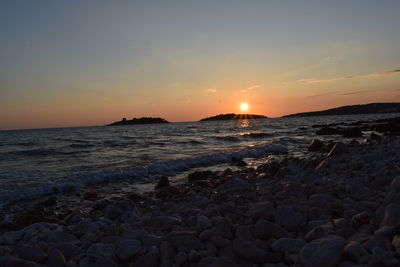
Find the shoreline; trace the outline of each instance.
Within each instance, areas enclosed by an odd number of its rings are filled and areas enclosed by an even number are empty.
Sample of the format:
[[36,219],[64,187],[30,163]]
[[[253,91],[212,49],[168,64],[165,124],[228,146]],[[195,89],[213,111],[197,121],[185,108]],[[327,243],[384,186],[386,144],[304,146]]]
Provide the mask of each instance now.
[[353,266],[357,264],[400,264],[399,198],[397,189],[400,185],[400,143],[398,137],[384,137],[364,144],[338,144],[329,152],[309,152],[312,156],[308,158],[287,157],[281,161],[274,161],[254,167],[245,167],[236,171],[226,170],[222,172],[199,171],[189,175],[186,183],[171,186],[164,177],[154,192],[138,194],[126,186],[112,192],[108,185],[117,189],[117,185],[103,184],[37,201],[34,210],[19,214],[19,219],[13,221],[6,232],[2,229],[0,236],[0,266],[11,266],[18,263],[54,266],[174,266],[238,266],[276,264],[283,267],[297,264],[303,266]]

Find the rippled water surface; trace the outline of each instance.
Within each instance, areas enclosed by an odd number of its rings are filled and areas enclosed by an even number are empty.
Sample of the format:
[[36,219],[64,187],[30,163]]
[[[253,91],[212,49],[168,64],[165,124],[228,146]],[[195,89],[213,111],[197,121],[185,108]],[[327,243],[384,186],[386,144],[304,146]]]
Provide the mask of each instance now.
[[395,116],[393,113],[383,115],[332,116],[320,117],[269,119],[233,121],[200,122],[121,126],[112,126],[6,131],[0,131],[0,205],[18,199],[43,195],[58,189],[99,181],[118,179],[130,179],[137,183],[148,181],[161,174],[175,175],[196,167],[216,166],[229,162],[234,157],[257,159],[276,151],[286,150],[290,153],[301,153],[315,135],[315,130],[310,125],[339,122],[349,122]]

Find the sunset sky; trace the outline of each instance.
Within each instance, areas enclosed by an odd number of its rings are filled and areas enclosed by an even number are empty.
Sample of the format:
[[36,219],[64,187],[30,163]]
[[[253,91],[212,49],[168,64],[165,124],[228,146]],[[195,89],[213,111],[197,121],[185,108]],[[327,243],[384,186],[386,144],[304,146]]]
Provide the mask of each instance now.
[[291,113],[323,109],[344,105],[377,102],[400,102],[400,0],[340,0],[336,1],[264,0],[141,1],[84,0],[44,1],[2,0],[0,4],[0,129],[9,129],[101,125],[125,118],[148,116],[162,117],[170,121],[193,121],[220,113],[239,112],[240,103],[249,102],[249,113],[276,117]]

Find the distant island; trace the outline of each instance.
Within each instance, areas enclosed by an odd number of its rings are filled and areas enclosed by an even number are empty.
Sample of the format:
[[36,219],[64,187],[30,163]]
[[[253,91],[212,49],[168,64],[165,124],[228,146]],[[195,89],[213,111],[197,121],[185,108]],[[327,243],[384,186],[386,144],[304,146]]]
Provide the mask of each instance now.
[[214,116],[205,118],[200,120],[201,121],[212,121],[227,120],[231,120],[250,119],[267,119],[268,117],[262,115],[246,114],[238,114],[230,113],[228,114],[221,114]]
[[292,114],[284,116],[282,117],[300,117],[317,116],[340,115],[346,115],[365,114],[388,113],[400,113],[400,103],[371,103],[369,104],[344,106],[320,111],[308,112]]
[[120,121],[115,122],[108,125],[106,126],[117,126],[128,125],[147,124],[165,123],[169,123],[168,121],[162,118],[143,117],[141,118],[133,118],[132,120],[128,120],[125,118],[124,118]]

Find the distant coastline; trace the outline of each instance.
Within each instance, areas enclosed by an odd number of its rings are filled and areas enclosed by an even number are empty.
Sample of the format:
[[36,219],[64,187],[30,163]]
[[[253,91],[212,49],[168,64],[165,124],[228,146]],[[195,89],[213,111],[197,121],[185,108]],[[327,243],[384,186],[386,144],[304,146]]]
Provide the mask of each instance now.
[[201,119],[200,121],[212,121],[227,120],[231,120],[250,119],[267,119],[268,117],[262,115],[246,114],[241,114],[230,113],[226,114],[221,114],[214,116]]
[[129,125],[148,124],[166,123],[170,123],[168,121],[162,118],[143,117],[141,118],[133,118],[132,120],[128,120],[125,118],[124,118],[120,121],[114,122],[110,124],[106,125],[109,126],[120,126]]
[[345,115],[368,114],[391,113],[400,113],[400,103],[371,103],[369,104],[355,105],[351,105],[334,108],[320,111],[297,113],[283,116],[283,118],[290,117],[301,117],[318,116],[341,115]]

